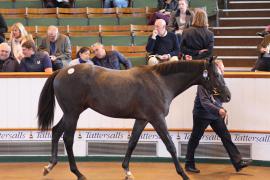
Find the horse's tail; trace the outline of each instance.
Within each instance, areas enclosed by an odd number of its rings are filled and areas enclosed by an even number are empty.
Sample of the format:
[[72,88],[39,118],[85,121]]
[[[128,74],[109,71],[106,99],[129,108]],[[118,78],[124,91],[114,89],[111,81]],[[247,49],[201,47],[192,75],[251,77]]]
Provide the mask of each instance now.
[[52,126],[54,118],[55,101],[53,83],[56,76],[59,72],[59,70],[57,71],[55,71],[46,81],[44,86],[42,90],[39,98],[38,109],[38,115],[37,113],[38,119],[38,128],[42,130],[47,130]]

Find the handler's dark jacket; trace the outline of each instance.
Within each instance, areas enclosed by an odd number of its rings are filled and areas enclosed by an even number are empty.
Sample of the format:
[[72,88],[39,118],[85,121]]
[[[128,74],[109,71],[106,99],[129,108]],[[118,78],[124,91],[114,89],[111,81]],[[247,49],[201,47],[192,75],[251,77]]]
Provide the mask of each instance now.
[[215,120],[220,118],[219,111],[220,108],[222,108],[222,103],[219,99],[215,97],[210,95],[206,89],[199,85],[197,89],[197,92],[194,104],[193,114],[194,116],[198,116],[202,118],[210,119]]

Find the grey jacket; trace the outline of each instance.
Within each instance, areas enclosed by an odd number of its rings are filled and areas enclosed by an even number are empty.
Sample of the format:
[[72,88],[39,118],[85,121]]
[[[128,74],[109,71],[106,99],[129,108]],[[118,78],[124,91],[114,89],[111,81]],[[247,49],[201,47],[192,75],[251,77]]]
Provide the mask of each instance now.
[[[178,11],[173,11],[171,14],[170,19],[168,25],[168,30],[172,32],[176,31],[176,29],[177,31],[180,24],[180,17],[179,19],[181,12],[180,14],[180,9],[176,10]],[[187,8],[186,15],[185,21],[186,19],[185,28],[186,28],[190,27],[192,24],[193,19],[194,15],[194,13],[188,9]]]
[[[71,60],[71,52],[72,54],[71,43],[69,37],[65,35],[61,34],[59,34],[57,38],[55,47],[56,49],[55,54],[51,54],[57,57],[57,60],[61,60],[66,68]],[[42,39],[41,45],[40,45],[38,50],[41,51],[47,51],[50,55],[50,42],[48,38],[49,37],[46,37]]]

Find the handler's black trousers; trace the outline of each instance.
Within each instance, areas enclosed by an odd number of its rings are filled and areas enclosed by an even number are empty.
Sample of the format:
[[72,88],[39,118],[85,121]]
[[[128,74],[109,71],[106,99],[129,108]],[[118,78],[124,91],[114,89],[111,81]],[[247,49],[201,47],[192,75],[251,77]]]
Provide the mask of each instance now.
[[216,134],[220,137],[223,144],[230,157],[231,161],[235,168],[237,165],[241,160],[242,158],[237,148],[234,144],[231,139],[231,136],[228,130],[224,121],[225,120],[219,119],[213,120],[209,119],[201,118],[197,116],[193,116],[193,127],[192,131],[191,136],[188,143],[186,158],[186,165],[194,165],[195,162],[194,157],[195,150],[197,147],[202,136],[203,136],[204,132],[208,125],[210,125]]

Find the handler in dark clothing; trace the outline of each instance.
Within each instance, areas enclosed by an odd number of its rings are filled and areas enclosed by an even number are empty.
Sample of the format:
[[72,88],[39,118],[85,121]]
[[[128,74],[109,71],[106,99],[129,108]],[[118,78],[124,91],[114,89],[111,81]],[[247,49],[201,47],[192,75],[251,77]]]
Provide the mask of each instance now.
[[[232,163],[237,172],[243,168],[248,166],[252,161],[246,161],[242,160],[240,153],[234,143],[232,142],[230,133],[229,132],[224,121],[226,114],[226,110],[222,106],[222,102],[218,98],[214,96],[209,94],[208,91],[201,86],[198,86],[197,93],[194,104],[193,115],[193,127],[190,139],[189,140],[187,149],[185,169],[190,172],[197,173],[201,171],[195,167],[194,153],[204,132],[208,125],[210,125],[216,134],[220,137],[223,144],[230,157]],[[221,74],[223,74],[224,70],[223,64],[221,60],[216,60],[217,66]]]
[[0,72],[15,72],[19,71],[19,65],[17,61],[12,57],[10,55],[11,51],[11,47],[6,43],[1,43],[0,46]]
[[181,51],[184,56],[187,55],[192,56],[192,60],[199,59],[204,59],[212,56],[214,44],[214,34],[208,28],[208,18],[206,12],[202,9],[197,9],[195,13],[195,15],[193,19],[192,25],[193,26],[183,30],[182,39],[180,47]]
[[130,60],[126,59],[122,54],[116,51],[108,52],[107,53],[102,44],[97,42],[91,46],[93,50],[95,55],[92,59],[92,60],[94,63],[96,65],[112,69],[116,69],[120,70],[121,68],[120,64],[124,64],[122,65],[126,68],[124,69],[128,69],[132,67]]
[[157,19],[155,23],[155,29],[154,29],[152,34],[148,39],[147,45],[146,46],[146,50],[150,55],[148,61],[148,65],[153,65],[157,64],[161,62],[170,61],[178,61],[178,55],[180,50],[179,43],[177,36],[172,32],[168,32],[166,29],[166,22],[162,19]]
[[6,33],[8,29],[6,22],[1,13],[0,14],[0,43],[1,43],[5,41],[5,37],[4,33]]

